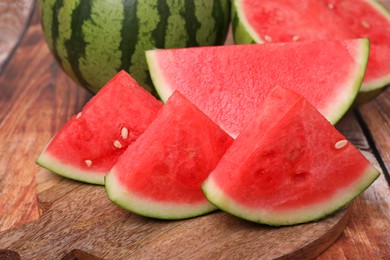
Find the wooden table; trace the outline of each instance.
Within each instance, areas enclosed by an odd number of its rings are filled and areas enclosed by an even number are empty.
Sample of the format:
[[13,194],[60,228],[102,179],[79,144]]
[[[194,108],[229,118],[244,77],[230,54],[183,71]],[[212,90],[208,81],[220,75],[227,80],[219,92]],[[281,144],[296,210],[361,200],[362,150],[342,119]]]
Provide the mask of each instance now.
[[[38,201],[36,195],[65,180],[37,166],[34,162],[40,152],[47,142],[73,114],[80,110],[91,95],[68,78],[60,69],[51,55],[43,39],[36,3],[31,0],[21,0],[17,1],[5,0],[0,5],[0,179],[0,232],[19,227],[26,223],[40,218],[40,213],[46,206]],[[380,178],[362,195],[351,206],[351,215],[348,223],[338,240],[317,258],[322,259],[390,259],[390,195],[389,191],[390,175],[390,87],[374,100],[350,111],[336,127],[363,152],[382,172]],[[385,6],[390,7],[390,1],[382,0]]]

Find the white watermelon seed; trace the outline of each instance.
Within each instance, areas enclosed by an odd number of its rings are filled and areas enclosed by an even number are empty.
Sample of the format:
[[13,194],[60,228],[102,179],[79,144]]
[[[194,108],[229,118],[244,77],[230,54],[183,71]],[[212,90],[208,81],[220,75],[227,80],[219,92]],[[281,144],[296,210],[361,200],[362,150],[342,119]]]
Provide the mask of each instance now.
[[361,21],[362,26],[368,29],[369,27],[370,29],[370,24],[367,22],[363,20],[364,21]]
[[121,136],[123,139],[127,139],[128,137],[129,132],[127,128],[125,127],[124,126],[121,130]]
[[120,141],[116,140],[115,139],[114,143],[113,143],[116,148],[122,148],[123,146]]
[[265,41],[270,42],[272,41],[272,39],[269,35],[265,35],[264,37]]
[[341,140],[337,142],[336,141],[335,147],[336,149],[340,149],[344,147],[348,144],[348,141],[346,140]]
[[79,119],[81,117],[82,113],[83,112],[79,112],[76,116],[76,119]]
[[85,163],[87,167],[91,167],[92,165],[92,161],[90,160],[85,160]]
[[296,35],[292,37],[293,41],[298,41],[299,40],[299,36]]
[[334,8],[334,4],[330,3],[328,3],[328,7],[329,9],[333,9]]

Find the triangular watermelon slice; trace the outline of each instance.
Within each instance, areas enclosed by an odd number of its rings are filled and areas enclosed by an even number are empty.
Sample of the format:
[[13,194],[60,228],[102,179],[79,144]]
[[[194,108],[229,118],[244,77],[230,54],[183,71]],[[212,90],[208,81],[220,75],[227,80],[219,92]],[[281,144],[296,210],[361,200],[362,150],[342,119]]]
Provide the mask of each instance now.
[[235,140],[202,186],[209,201],[221,209],[232,214],[247,220],[270,225],[288,225],[306,222],[322,218],[334,212],[347,204],[366,189],[380,174],[361,153],[341,134],[310,104],[301,96],[287,89],[277,87],[271,93],[263,105],[258,110],[255,116]]
[[201,190],[201,184],[216,165],[223,154],[233,141],[231,137],[224,132],[202,112],[179,93],[175,92],[158,114],[156,118],[139,138],[129,147],[106,177],[105,182],[107,193],[112,202],[128,210],[140,215],[163,219],[180,219],[192,217],[207,213],[217,209],[207,201]]
[[390,83],[390,13],[375,0],[302,0],[298,2],[294,0],[233,0],[233,33],[235,42],[240,44],[249,43],[264,43],[304,41],[364,38],[370,38],[370,54],[366,73],[359,98],[371,97],[380,92],[380,89]]
[[97,184],[104,184],[104,177],[114,165],[122,153],[126,150],[127,146],[135,141],[155,117],[163,104],[141,87],[137,83],[127,72],[121,71],[110,80],[84,107],[81,112],[71,118],[61,130],[57,133],[37,159],[36,163],[47,169],[65,177],[85,182]]
[[163,102],[172,94],[174,90],[178,90],[233,137],[236,137],[244,125],[250,121],[254,112],[263,101],[271,89],[277,86],[289,88],[299,93],[308,99],[327,119],[333,123],[337,122],[349,108],[354,100],[361,85],[366,65],[368,52],[368,41],[364,39],[341,41],[322,41],[314,42],[270,44],[266,45],[257,44],[191,48],[156,50],[151,50],[146,52],[148,64],[153,81]]

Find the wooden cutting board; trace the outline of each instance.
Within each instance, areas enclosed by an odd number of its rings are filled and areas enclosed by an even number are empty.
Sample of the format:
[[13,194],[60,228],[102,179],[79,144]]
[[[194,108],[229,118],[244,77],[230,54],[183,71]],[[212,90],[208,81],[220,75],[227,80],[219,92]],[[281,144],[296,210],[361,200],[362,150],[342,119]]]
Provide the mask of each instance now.
[[311,258],[317,256],[332,244],[339,237],[347,222],[350,210],[347,208],[321,221],[288,227],[270,227],[248,222],[221,212],[215,212],[204,216],[186,220],[174,221],[164,221],[141,217],[126,211],[111,203],[106,195],[104,187],[79,183],[58,177],[58,183],[38,195],[41,218],[18,228],[8,230],[0,234],[0,249],[8,249],[2,253],[18,255],[23,259],[90,259],[96,257],[107,259],[214,259],[219,258],[228,259],[291,258]]

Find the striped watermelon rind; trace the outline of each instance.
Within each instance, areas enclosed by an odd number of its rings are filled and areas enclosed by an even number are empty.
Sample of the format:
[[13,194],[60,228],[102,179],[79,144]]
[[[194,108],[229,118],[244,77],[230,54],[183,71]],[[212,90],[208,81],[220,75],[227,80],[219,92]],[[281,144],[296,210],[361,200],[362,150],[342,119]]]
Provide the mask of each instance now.
[[[248,21],[243,11],[242,4],[243,0],[232,0],[232,29],[234,42],[237,44],[249,44],[258,43],[260,44],[265,43],[265,40],[255,32],[253,28]],[[381,93],[390,83],[390,74],[377,79],[378,80],[367,82],[363,82],[361,87],[359,93],[356,98],[355,105],[361,104],[367,102],[371,100]],[[368,3],[372,7],[380,13],[384,18],[390,22],[390,12],[383,6],[375,0],[365,0],[364,2]]]
[[155,94],[147,69],[144,51],[148,49],[213,45],[221,45],[225,41],[230,21],[230,0],[199,0],[195,1],[149,0],[140,1],[130,0],[103,0],[99,1],[85,0],[40,0],[41,23],[48,46],[56,59],[65,72],[78,83],[95,93],[120,70],[128,71],[145,89]]

